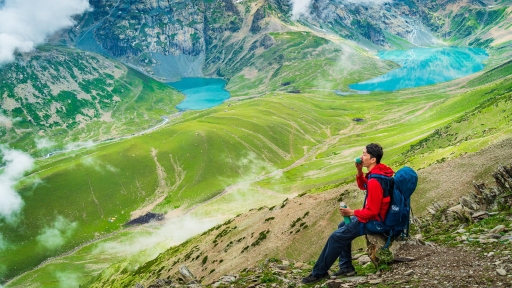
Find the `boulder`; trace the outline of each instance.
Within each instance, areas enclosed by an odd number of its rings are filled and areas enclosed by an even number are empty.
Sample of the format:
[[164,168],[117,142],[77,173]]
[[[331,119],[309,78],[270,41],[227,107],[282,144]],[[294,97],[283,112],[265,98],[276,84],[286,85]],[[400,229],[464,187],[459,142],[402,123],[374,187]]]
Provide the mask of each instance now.
[[374,266],[377,268],[381,265],[379,264],[389,263],[393,261],[394,257],[400,248],[405,242],[397,240],[392,241],[390,247],[387,249],[382,249],[385,245],[387,241],[387,237],[381,234],[369,234],[365,235],[367,244],[367,252],[370,259]]

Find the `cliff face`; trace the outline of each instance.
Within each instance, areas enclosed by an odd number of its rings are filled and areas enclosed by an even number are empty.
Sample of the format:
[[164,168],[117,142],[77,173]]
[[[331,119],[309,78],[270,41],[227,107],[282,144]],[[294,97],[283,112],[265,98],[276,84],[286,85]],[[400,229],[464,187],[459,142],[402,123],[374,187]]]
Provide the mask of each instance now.
[[391,48],[395,46],[391,35],[400,37],[417,46],[430,46],[445,42],[459,45],[484,46],[488,45],[495,40],[485,33],[498,23],[509,17],[510,12],[506,12],[512,1],[447,0],[439,1],[416,0],[394,1],[381,4],[357,4],[335,0],[315,0],[312,7],[313,20],[323,27],[350,39],[360,42],[368,41],[382,48]]
[[90,2],[94,10],[81,16],[76,27],[65,36],[70,42],[80,48],[97,52],[120,59],[142,69],[149,74],[165,78],[165,73],[158,73],[158,69],[152,69],[159,64],[159,57],[153,54],[175,57],[186,56],[190,59],[186,64],[193,62],[202,56],[206,50],[206,46],[212,43],[212,39],[218,34],[227,31],[236,31],[240,29],[242,18],[235,4],[230,0],[213,1],[151,0],[130,1],[126,0],[114,1],[106,0],[96,0]]
[[[268,32],[275,31],[276,21],[285,26],[291,23],[292,3],[288,0],[253,0],[247,1],[225,0],[216,1],[182,0],[90,0],[93,10],[81,16],[74,28],[60,35],[67,43],[83,49],[114,57],[148,74],[165,81],[175,80],[180,77],[209,75],[230,76],[222,72],[223,66],[235,63],[226,59],[234,51],[240,54],[237,49],[248,50],[255,39],[260,39]],[[337,0],[312,0],[309,16],[301,18],[301,23],[308,23],[327,31],[355,41],[373,49],[388,49],[438,45],[443,42],[459,45],[486,46],[495,40],[487,31],[510,15],[506,10],[512,1],[445,0],[441,1],[413,0],[387,2],[382,4],[355,3]]]

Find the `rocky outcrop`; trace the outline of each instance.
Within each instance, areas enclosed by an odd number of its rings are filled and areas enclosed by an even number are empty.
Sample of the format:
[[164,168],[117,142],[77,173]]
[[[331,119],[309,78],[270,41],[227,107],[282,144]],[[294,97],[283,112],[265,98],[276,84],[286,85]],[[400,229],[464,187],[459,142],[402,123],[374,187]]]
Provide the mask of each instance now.
[[99,0],[90,2],[94,9],[81,17],[76,28],[69,32],[67,36],[77,46],[84,49],[102,53],[139,67],[146,72],[151,71],[159,76],[159,69],[152,68],[161,65],[160,61],[153,55],[173,56],[177,57],[182,55],[195,58],[186,62],[191,63],[204,57],[209,45],[213,45],[216,39],[225,32],[235,32],[239,30],[243,20],[241,14],[233,0],[211,1],[155,0],[141,0],[135,1],[121,0],[117,1],[109,0]]
[[490,211],[512,206],[512,166],[504,166],[500,165],[497,170],[492,175],[497,185],[489,188],[486,183],[478,182],[473,182],[474,191],[460,198],[459,203],[448,208],[436,202],[427,209],[431,214],[441,218],[445,222],[461,221],[466,222],[478,221],[488,217]]

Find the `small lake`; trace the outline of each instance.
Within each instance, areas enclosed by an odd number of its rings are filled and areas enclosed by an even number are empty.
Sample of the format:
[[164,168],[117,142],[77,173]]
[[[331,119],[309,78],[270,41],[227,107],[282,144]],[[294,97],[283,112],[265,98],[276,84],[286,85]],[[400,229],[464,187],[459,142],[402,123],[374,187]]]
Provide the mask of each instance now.
[[219,105],[230,98],[230,93],[224,89],[226,85],[226,81],[218,78],[184,78],[176,82],[168,82],[167,84],[185,94],[186,98],[181,103],[176,106],[180,111],[189,110],[200,110],[210,108]]
[[448,81],[466,76],[482,70],[484,65],[481,63],[489,57],[485,50],[477,48],[443,47],[445,48],[418,48],[402,51],[384,51],[377,53],[378,57],[384,60],[389,60],[398,63],[401,67],[391,71],[381,76],[360,83],[348,85],[350,89],[362,91],[393,91],[402,89],[429,85]]

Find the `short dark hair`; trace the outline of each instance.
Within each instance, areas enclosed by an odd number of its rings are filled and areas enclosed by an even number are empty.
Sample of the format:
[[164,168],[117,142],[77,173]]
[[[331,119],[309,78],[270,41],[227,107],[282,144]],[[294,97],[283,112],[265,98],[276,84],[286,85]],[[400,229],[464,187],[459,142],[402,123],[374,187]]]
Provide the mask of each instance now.
[[368,154],[370,154],[372,158],[376,158],[376,163],[379,164],[384,154],[382,146],[376,143],[371,143],[366,146],[366,150]]

